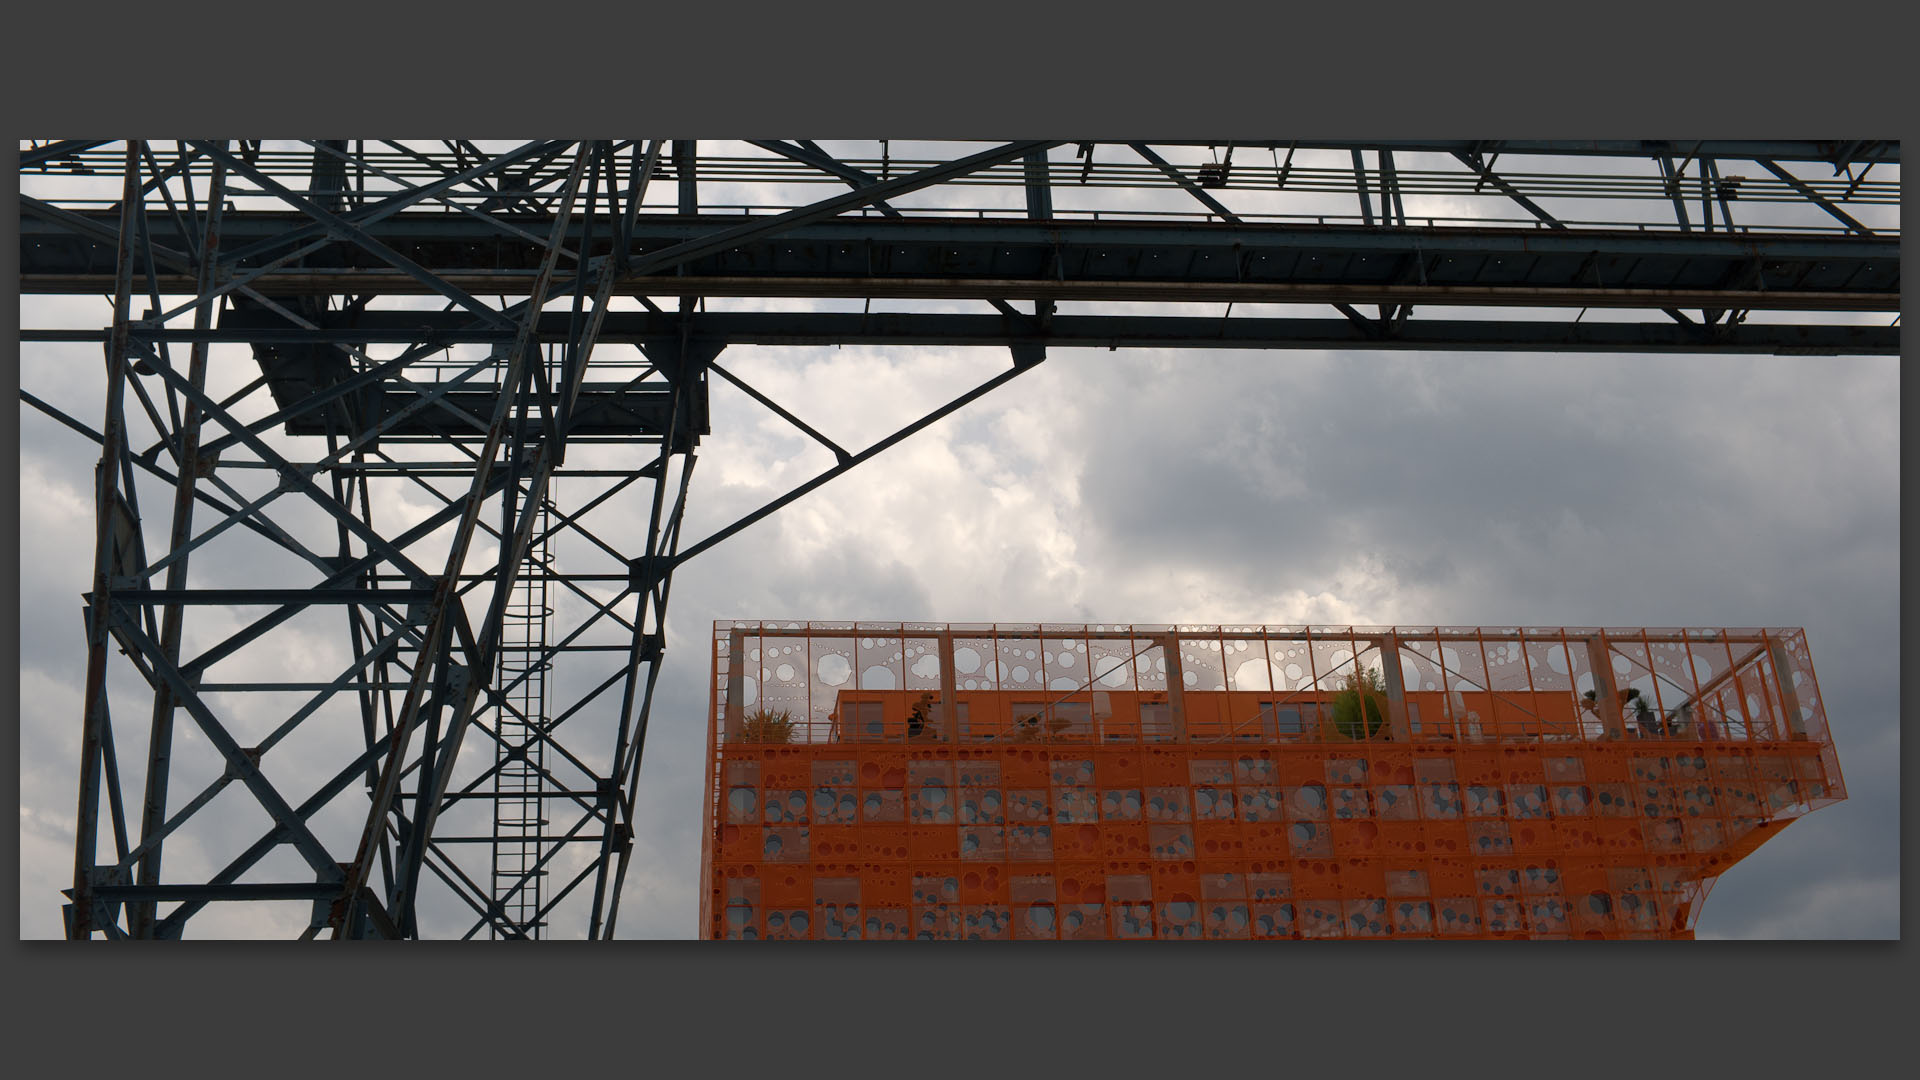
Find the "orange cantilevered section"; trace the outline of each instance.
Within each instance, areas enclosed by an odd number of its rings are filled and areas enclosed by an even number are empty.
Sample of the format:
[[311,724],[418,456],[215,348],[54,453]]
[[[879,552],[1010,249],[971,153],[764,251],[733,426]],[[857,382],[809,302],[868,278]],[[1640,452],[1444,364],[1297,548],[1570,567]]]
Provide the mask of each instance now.
[[703,858],[702,937],[743,939],[1689,938],[1714,879],[1798,815],[1846,797],[1802,630],[719,622],[715,628]]

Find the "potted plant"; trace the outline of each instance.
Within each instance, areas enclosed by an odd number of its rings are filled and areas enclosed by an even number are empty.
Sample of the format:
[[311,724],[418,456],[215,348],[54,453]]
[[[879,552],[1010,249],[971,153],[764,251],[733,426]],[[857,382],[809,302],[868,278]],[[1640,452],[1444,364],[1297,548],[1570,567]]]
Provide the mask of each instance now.
[[755,743],[787,743],[791,741],[794,725],[787,709],[776,713],[769,709],[762,707],[748,713],[742,723],[740,732],[733,741]]
[[1642,737],[1651,738],[1662,734],[1651,703],[1637,688],[1629,688],[1622,693],[1624,711],[1632,713],[1638,725]]
[[1343,738],[1351,740],[1369,739],[1379,733],[1386,724],[1387,706],[1385,689],[1380,672],[1370,669],[1360,669],[1348,677],[1345,688],[1336,695],[1332,704],[1334,730]]

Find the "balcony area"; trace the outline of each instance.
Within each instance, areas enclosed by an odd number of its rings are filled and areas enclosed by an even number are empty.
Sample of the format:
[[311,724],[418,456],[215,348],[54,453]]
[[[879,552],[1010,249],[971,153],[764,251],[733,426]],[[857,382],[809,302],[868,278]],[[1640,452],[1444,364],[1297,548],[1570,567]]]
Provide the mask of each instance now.
[[1167,626],[1016,624],[728,623],[715,625],[711,719],[717,746],[747,743],[1094,744],[1549,743],[1643,741],[1725,744],[1829,741],[1804,635],[1799,629]]

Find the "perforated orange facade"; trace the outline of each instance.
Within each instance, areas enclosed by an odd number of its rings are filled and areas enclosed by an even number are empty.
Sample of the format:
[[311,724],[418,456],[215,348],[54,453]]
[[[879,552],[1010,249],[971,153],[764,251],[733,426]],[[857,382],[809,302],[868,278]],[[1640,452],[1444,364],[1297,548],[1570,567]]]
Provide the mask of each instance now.
[[1554,628],[983,625],[716,623],[703,870],[703,936],[734,939],[1461,938],[1688,938],[1714,878],[1794,818],[1846,796],[1801,630]]

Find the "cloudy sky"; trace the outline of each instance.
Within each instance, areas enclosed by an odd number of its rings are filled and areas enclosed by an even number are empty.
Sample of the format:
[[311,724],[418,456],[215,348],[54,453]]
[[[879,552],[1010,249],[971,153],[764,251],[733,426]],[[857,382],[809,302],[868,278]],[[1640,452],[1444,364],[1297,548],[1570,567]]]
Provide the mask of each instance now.
[[[679,569],[673,586],[668,653],[642,778],[635,860],[622,905],[622,936],[672,939],[696,935],[705,678],[712,620],[729,619],[1806,627],[1850,798],[1797,822],[1720,879],[1697,925],[1702,938],[1898,937],[1898,358],[1763,357],[1053,349],[1041,367]],[[21,419],[21,936],[59,936],[59,890],[70,883],[79,690],[85,657],[78,602],[91,570],[93,445],[26,406]],[[734,348],[719,361],[844,446],[856,450],[1008,366],[1004,350]],[[685,533],[696,540],[826,467],[832,456],[733,388],[716,380]],[[101,420],[98,348],[23,345],[21,385],[94,426]],[[266,665],[296,663],[330,679],[347,655],[330,623],[291,627]],[[22,326],[102,326],[110,317],[104,301],[23,299]],[[266,584],[287,566],[262,553],[206,573]],[[233,937],[284,933],[273,918],[236,913],[218,926]],[[252,363],[243,350],[216,355],[216,384],[241,385]],[[359,740],[353,729],[305,736],[317,758]],[[164,534],[162,489],[141,488],[149,532]],[[137,680],[122,670],[115,710],[143,711]],[[976,204],[1008,198],[999,188],[938,196]],[[605,528],[640,519],[645,506],[607,509]],[[169,866],[186,871],[203,854],[169,847]],[[121,747],[122,771],[136,771],[143,746]],[[385,521],[426,513],[395,498]],[[712,201],[755,201],[756,192],[715,191]],[[208,614],[201,640],[218,640],[218,615]],[[568,540],[558,558],[589,558]]]

